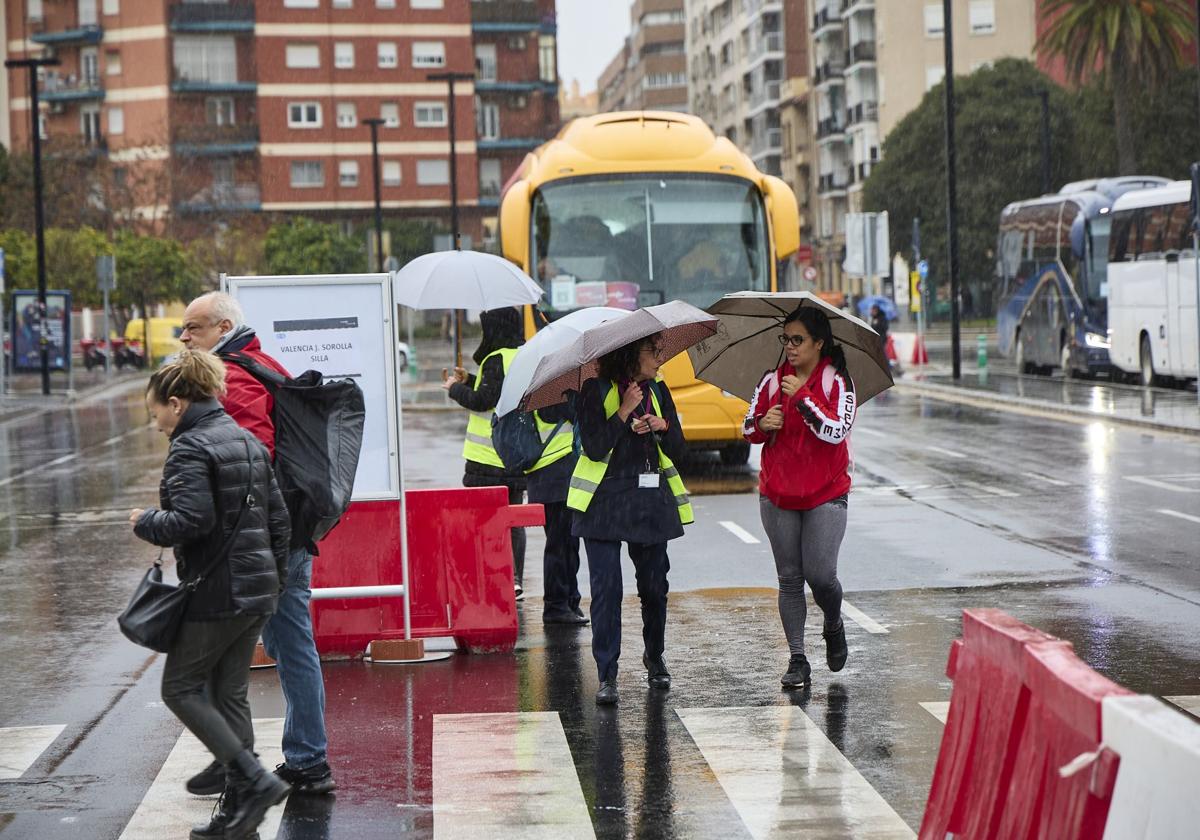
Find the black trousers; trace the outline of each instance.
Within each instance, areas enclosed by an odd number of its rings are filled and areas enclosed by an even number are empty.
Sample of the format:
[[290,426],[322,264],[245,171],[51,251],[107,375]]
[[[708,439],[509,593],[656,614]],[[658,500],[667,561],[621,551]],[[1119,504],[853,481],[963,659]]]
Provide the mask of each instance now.
[[571,535],[572,513],[564,501],[543,503],[546,520],[544,528],[546,540],[543,562],[543,575],[544,597],[543,616],[564,616],[572,613],[579,606],[581,599],[577,578],[580,565],[580,539]]
[[[617,675],[621,644],[621,610],[623,586],[620,558],[621,542],[585,538],[591,588],[592,649],[601,681]],[[661,657],[665,646],[665,626],[669,586],[667,578],[669,567],[667,543],[653,544],[628,543],[629,554],[636,570],[637,588],[641,606],[645,651],[652,660]]]
[[[524,528],[512,528],[511,533],[511,539],[514,569],[514,583],[523,586],[523,575],[527,540]],[[508,487],[508,501],[510,505],[524,504],[524,490]]]
[[218,761],[228,765],[242,749],[253,749],[254,740],[248,694],[250,665],[260,633],[268,615],[242,615],[214,621],[184,621],[166,660],[162,681],[162,697],[166,705],[180,720],[213,754]]

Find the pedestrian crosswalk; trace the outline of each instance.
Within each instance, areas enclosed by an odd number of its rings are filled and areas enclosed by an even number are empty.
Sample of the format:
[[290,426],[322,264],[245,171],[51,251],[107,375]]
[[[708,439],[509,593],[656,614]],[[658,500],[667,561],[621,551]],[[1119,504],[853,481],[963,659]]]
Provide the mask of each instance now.
[[61,725],[15,727],[3,730],[3,737],[0,737],[0,780],[20,778],[37,759],[58,737],[65,727]]

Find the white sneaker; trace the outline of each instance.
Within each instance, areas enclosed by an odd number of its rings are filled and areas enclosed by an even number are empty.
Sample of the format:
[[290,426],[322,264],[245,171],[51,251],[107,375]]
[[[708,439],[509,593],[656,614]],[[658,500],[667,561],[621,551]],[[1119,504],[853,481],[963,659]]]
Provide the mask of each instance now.
[[514,585],[515,601],[524,601],[524,592],[523,588],[520,583],[515,583]]

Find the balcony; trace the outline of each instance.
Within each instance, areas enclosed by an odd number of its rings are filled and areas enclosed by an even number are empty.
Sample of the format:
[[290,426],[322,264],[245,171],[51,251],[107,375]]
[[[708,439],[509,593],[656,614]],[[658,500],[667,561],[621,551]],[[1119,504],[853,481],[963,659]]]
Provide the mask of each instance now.
[[178,202],[176,206],[177,211],[184,214],[198,214],[224,212],[246,212],[261,210],[261,198],[260,189],[257,184],[217,184],[204,189],[185,201]]
[[876,59],[876,50],[874,42],[870,41],[862,41],[851,46],[845,53],[845,64],[848,69],[857,64],[865,62],[874,62]]
[[841,62],[836,62],[826,61],[816,67],[814,71],[814,85],[819,86],[828,83],[843,82],[844,66]]
[[875,4],[874,0],[842,0],[841,5],[841,12],[844,16],[849,17],[858,14],[862,14],[873,13],[875,9]]
[[840,11],[831,7],[825,7],[814,14],[812,24],[812,34],[815,39],[840,32],[843,24],[840,15]]
[[475,80],[474,89],[477,93],[499,92],[504,93],[526,93],[538,91],[551,95],[557,94],[557,84],[541,81],[491,81]]
[[548,138],[532,138],[516,137],[514,138],[477,139],[476,146],[479,151],[509,151],[532,150],[546,142]]
[[493,32],[526,33],[536,30],[552,35],[556,30],[554,15],[542,15],[537,5],[526,0],[472,0],[471,5],[472,30],[483,32]]
[[856,165],[857,179],[860,181],[865,181],[870,175],[874,162],[863,162]]
[[823,196],[835,193],[844,193],[849,184],[850,178],[848,171],[841,171],[841,172],[825,174],[820,175],[818,182],[818,193]]
[[769,81],[761,86],[754,87],[749,95],[749,104],[752,109],[768,103],[778,103],[780,99],[781,81]]
[[104,34],[102,29],[98,24],[76,24],[69,28],[37,32],[30,35],[29,39],[35,43],[52,46],[83,45],[94,45],[100,43]]
[[820,141],[844,135],[845,126],[838,121],[836,117],[829,117],[818,121],[817,128],[817,139]]
[[173,3],[170,8],[170,31],[175,32],[200,33],[253,33],[256,19],[254,3],[246,0],[235,0],[227,3]]
[[778,153],[782,150],[782,130],[778,128],[770,128],[763,131],[755,132],[751,145],[751,155],[755,157],[763,154]]
[[105,90],[101,81],[97,78],[76,79],[73,75],[64,79],[54,75],[48,75],[45,81],[40,94],[41,100],[50,103],[61,103],[100,100],[105,99]]
[[754,60],[770,53],[779,53],[783,51],[783,37],[781,32],[772,32],[763,34],[752,43],[748,51],[747,59]]
[[186,157],[205,157],[252,153],[257,150],[259,139],[259,126],[254,123],[232,125],[178,125],[173,132],[172,140],[174,153]]
[[874,122],[878,120],[878,104],[875,102],[864,102],[848,107],[846,113],[847,119],[845,124],[849,127],[866,122]]
[[[220,93],[257,93],[257,81],[239,81],[235,79],[205,78],[189,78],[183,75],[177,75],[172,84],[172,91],[176,93],[195,93],[199,94]],[[225,74],[213,74],[219,77]]]

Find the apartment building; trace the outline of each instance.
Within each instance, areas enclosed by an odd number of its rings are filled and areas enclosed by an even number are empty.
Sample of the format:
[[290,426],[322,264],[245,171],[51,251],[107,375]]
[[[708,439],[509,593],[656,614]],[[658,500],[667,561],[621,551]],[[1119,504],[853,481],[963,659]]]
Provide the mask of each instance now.
[[784,22],[804,15],[805,0],[687,0],[689,99],[691,112],[707,121],[716,133],[726,136],[750,155],[761,170],[778,176],[782,171],[782,139],[780,105],[789,62],[797,63],[808,49],[799,32],[785,31]]
[[[478,233],[481,195],[494,206],[502,183],[526,151],[551,136],[558,124],[554,0],[201,0],[22,0],[6,4],[7,55],[55,55],[62,64],[41,74],[42,109],[37,121],[49,147],[78,143],[108,157],[114,181],[136,184],[138,209],[143,217],[203,218],[237,212],[303,213],[340,221],[363,217],[373,208],[372,150],[366,118],[380,118],[381,201],[388,214],[441,217],[450,200],[448,84],[428,80],[428,74],[449,71],[481,76],[455,86],[458,197],[464,212],[464,231]],[[15,94],[10,103],[14,147],[28,148],[29,99]],[[26,83],[24,71],[9,71],[6,81],[14,92]]]
[[[814,102],[810,110],[817,148],[817,190],[813,248],[822,288],[862,293],[862,278],[845,278],[840,267],[844,257],[846,213],[860,210],[862,185],[880,158],[883,139],[944,75],[943,3],[937,0],[812,0],[811,45]],[[956,73],[966,74],[1002,57],[1034,58],[1037,0],[955,0],[953,22]]]
[[811,248],[808,244],[812,236],[811,212],[813,188],[813,139],[809,112],[812,90],[809,76],[807,0],[784,6],[784,30],[787,35],[785,46],[784,79],[780,92],[779,116],[781,129],[780,176],[792,189],[796,196],[800,213],[800,231],[802,246],[793,257],[780,279],[785,289],[798,289],[812,284],[802,280],[804,271],[811,262]]
[[631,32],[598,81],[599,111],[645,110],[688,111],[688,93],[686,64],[684,0],[636,0],[630,8]]

